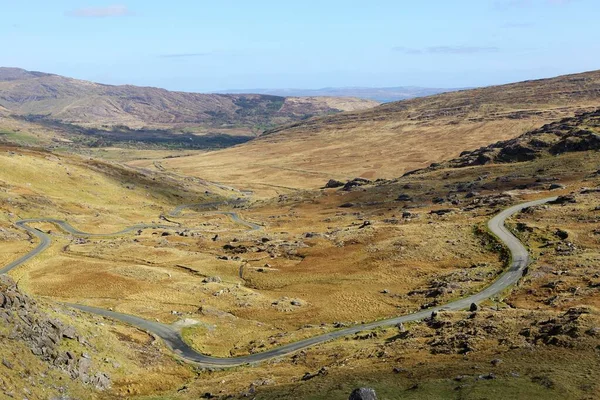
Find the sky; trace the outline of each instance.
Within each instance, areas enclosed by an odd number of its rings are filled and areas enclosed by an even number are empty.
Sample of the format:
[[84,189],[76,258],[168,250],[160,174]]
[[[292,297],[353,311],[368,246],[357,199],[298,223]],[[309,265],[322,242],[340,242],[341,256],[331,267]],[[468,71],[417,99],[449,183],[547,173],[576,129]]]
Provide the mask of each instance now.
[[0,65],[52,73],[109,84],[128,84],[163,87],[172,90],[206,92],[229,89],[273,88],[313,88],[357,86],[375,87],[415,86],[444,88],[484,86],[600,69],[600,0],[311,0],[297,1],[275,0],[173,0],[169,2],[154,0],[27,0],[0,0],[0,38],[2,46]]

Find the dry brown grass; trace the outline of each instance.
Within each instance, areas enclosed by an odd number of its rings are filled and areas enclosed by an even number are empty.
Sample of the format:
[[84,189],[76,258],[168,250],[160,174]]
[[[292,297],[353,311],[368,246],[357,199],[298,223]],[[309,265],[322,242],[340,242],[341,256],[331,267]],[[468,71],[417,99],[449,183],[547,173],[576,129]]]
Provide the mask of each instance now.
[[[394,178],[407,171],[455,157],[462,151],[476,148],[500,140],[509,139],[549,122],[573,115],[578,111],[595,109],[598,103],[599,71],[583,74],[445,94],[384,105],[370,110],[315,119],[288,127],[243,145],[219,151],[174,159],[164,160],[163,165],[167,169],[252,190],[266,197],[301,189],[321,187],[329,178],[350,179],[358,176],[370,179],[381,178]],[[151,161],[139,161],[131,165],[151,167]]]

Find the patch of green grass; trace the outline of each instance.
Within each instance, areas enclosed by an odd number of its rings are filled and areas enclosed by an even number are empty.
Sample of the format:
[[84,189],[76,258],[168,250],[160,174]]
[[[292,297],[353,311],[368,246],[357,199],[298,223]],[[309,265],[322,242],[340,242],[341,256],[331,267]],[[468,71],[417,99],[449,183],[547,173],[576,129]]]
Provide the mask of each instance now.
[[270,391],[259,391],[257,398],[266,399],[299,398],[310,400],[346,400],[354,388],[367,387],[375,390],[379,400],[405,399],[410,400],[427,400],[450,399],[462,400],[489,399],[515,400],[528,399],[543,399],[548,400],[570,398],[568,393],[563,390],[549,389],[527,378],[501,378],[490,380],[480,380],[475,377],[469,377],[462,382],[457,382],[449,379],[443,380],[416,381],[397,376],[394,380],[353,380],[325,387],[320,387],[317,391],[307,385],[300,384],[295,387],[283,387]]
[[17,144],[26,145],[35,145],[40,143],[39,139],[33,135],[24,132],[20,132],[9,130],[4,130],[0,129],[0,141],[4,141]]

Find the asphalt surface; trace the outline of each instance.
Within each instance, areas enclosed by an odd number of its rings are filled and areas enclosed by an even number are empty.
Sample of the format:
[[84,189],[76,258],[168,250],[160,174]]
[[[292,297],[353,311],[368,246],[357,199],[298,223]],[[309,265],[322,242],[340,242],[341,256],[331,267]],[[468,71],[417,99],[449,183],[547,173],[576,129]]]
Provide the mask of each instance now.
[[[511,262],[510,267],[490,285],[478,293],[449,303],[410,314],[345,328],[285,345],[263,352],[240,357],[224,358],[211,357],[199,353],[184,342],[178,329],[168,325],[150,321],[134,316],[83,305],[73,304],[67,305],[79,310],[117,320],[144,330],[162,339],[180,358],[204,367],[230,367],[247,364],[253,364],[288,355],[301,349],[360,332],[403,323],[418,321],[430,316],[434,312],[445,311],[457,311],[467,309],[473,304],[478,304],[495,296],[518,282],[530,262],[530,258],[526,248],[504,225],[506,219],[528,207],[539,205],[555,200],[556,196],[516,205],[501,212],[488,222],[489,229],[511,252]],[[149,224],[133,226],[112,234],[89,234],[79,231],[64,221],[52,219],[29,219],[16,222],[16,225],[37,237],[41,242],[34,250],[3,268],[0,273],[6,273],[31,259],[46,249],[51,243],[51,237],[47,234],[29,226],[28,223],[41,222],[51,222],[72,235],[82,237],[107,237],[116,236],[146,228],[176,229],[181,227]],[[234,221],[252,229],[260,229],[259,225],[242,220],[235,212],[223,212],[219,214],[229,215]],[[185,208],[194,209],[198,205],[185,205],[177,208],[168,215],[177,217]]]

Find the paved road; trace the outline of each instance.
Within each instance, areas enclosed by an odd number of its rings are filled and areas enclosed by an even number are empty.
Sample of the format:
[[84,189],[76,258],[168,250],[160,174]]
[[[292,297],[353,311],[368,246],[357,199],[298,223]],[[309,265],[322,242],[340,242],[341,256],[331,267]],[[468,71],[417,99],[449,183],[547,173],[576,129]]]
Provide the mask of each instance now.
[[[465,310],[473,303],[477,304],[498,294],[517,282],[522,277],[523,271],[530,261],[529,255],[524,245],[503,225],[506,219],[527,207],[539,205],[555,200],[556,196],[513,206],[501,212],[488,222],[488,228],[509,248],[511,255],[511,265],[500,277],[489,286],[476,294],[439,306],[420,311],[415,313],[338,330],[278,347],[264,352],[241,357],[225,358],[210,357],[197,352],[183,341],[179,331],[172,326],[150,321],[134,316],[83,305],[67,304],[73,308],[121,321],[147,331],[163,339],[168,346],[182,359],[207,367],[229,367],[260,362],[286,355],[314,345],[375,328],[422,320],[435,312],[446,310]],[[72,235],[89,237],[114,236],[145,228],[158,228],[173,229],[173,226],[155,225],[137,225],[109,235],[90,235],[77,230],[64,221],[45,219],[33,219],[16,222],[18,226],[26,230],[40,239],[40,244],[31,252],[2,269],[0,273],[5,273],[22,264],[43,251],[50,245],[51,239],[49,235],[27,225],[33,222],[53,222]],[[251,229],[259,229],[261,226],[244,221],[235,213],[224,213]],[[176,216],[185,208],[194,208],[193,204],[180,207],[169,215]]]

